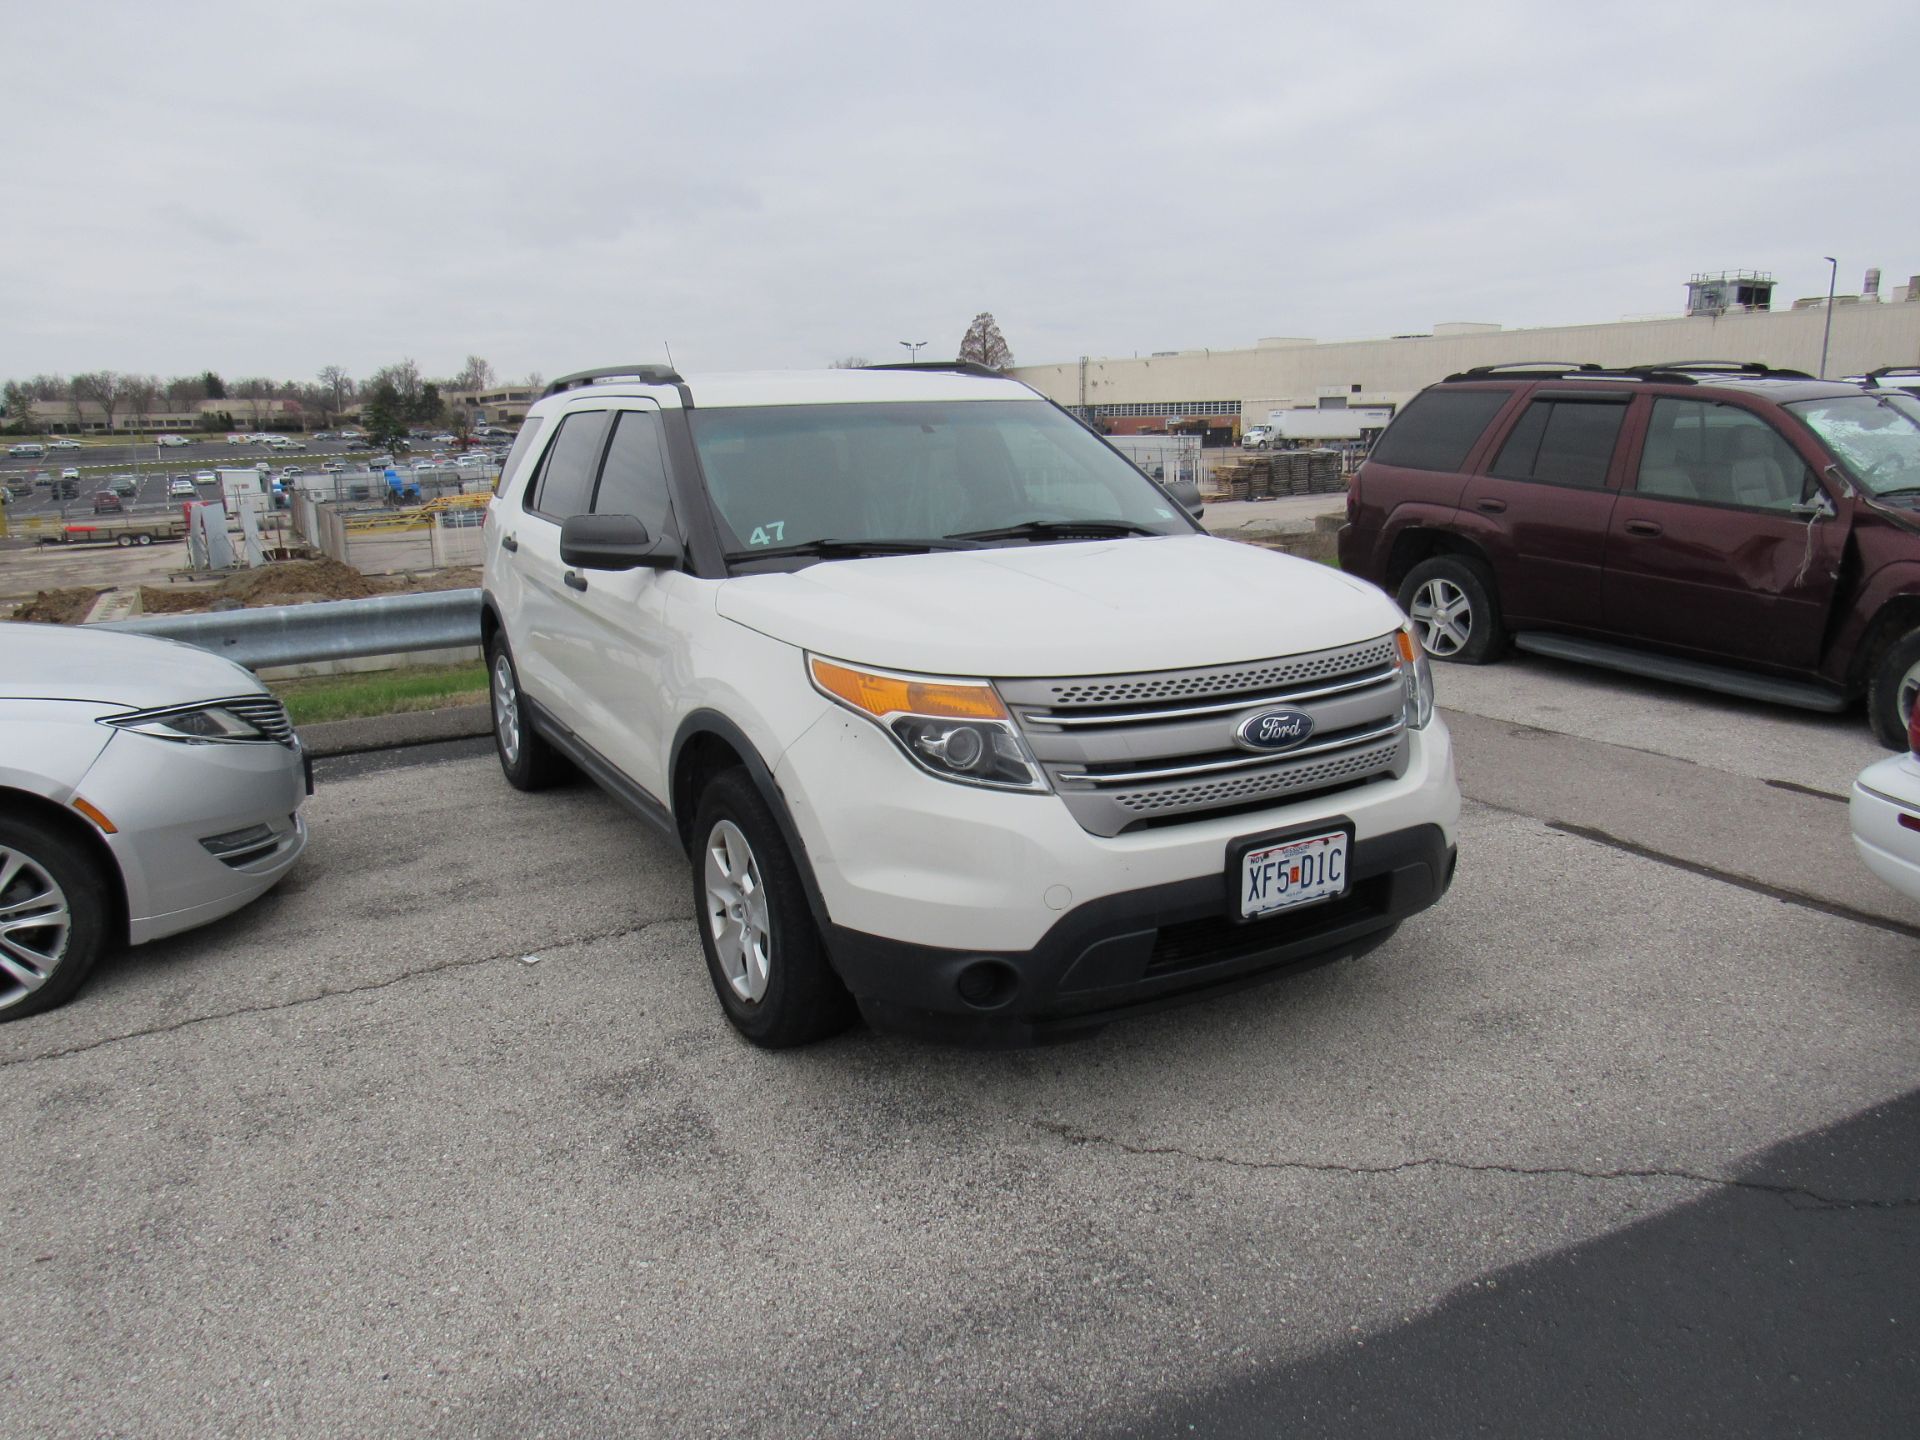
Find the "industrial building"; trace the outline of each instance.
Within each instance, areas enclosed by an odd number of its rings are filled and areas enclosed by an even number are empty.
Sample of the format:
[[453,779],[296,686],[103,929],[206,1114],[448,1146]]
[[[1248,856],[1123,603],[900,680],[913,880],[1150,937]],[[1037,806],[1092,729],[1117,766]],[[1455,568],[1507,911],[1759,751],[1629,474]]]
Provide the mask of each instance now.
[[1202,429],[1209,443],[1230,443],[1247,426],[1269,423],[1274,411],[1365,409],[1369,426],[1384,426],[1392,412],[1429,384],[1469,367],[1541,360],[1623,366],[1687,360],[1750,360],[1818,375],[1826,346],[1826,375],[1840,377],[1891,365],[1920,365],[1920,275],[1880,300],[1877,269],[1862,294],[1835,296],[1829,337],[1827,296],[1772,310],[1773,279],[1763,272],[1741,271],[1694,275],[1688,284],[1689,314],[1587,325],[1516,329],[1485,323],[1459,322],[1434,325],[1431,333],[1325,343],[1303,338],[1273,336],[1244,349],[1182,351],[1015,367],[1010,373],[1114,434],[1142,434]]

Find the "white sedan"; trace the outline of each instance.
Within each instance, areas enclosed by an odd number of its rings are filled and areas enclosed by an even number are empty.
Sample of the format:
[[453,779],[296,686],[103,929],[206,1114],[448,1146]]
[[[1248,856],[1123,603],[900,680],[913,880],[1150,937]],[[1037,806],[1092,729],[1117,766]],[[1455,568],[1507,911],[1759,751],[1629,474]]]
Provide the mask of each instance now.
[[1855,780],[1850,799],[1850,821],[1856,847],[1866,866],[1887,883],[1912,899],[1920,900],[1920,752],[1920,705],[1916,705],[1914,719],[1909,722],[1910,751],[1870,765]]
[[73,994],[103,953],[121,944],[137,945],[208,923],[248,904],[277,883],[295,863],[308,839],[300,809],[310,789],[304,753],[283,707],[251,673],[202,649],[152,638],[79,627],[0,623],[0,957],[0,1021],[17,1019],[59,1004]]

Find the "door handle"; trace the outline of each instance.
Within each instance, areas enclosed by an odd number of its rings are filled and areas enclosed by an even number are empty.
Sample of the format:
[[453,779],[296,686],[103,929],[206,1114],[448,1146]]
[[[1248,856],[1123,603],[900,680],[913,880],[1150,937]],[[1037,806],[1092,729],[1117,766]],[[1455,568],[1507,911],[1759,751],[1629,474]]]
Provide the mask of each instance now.
[[1507,509],[1507,502],[1500,499],[1488,497],[1475,500],[1475,506],[1478,510],[1488,513],[1501,513]]
[[1652,537],[1661,535],[1663,531],[1662,527],[1656,522],[1639,519],[1632,519],[1625,521],[1622,528],[1626,532],[1634,535]]
[[513,535],[507,534],[500,539],[500,547],[510,553],[517,553],[518,547],[517,541]]
[[588,582],[585,577],[572,570],[567,570],[563,576],[563,582],[569,587],[584,593],[588,588]]

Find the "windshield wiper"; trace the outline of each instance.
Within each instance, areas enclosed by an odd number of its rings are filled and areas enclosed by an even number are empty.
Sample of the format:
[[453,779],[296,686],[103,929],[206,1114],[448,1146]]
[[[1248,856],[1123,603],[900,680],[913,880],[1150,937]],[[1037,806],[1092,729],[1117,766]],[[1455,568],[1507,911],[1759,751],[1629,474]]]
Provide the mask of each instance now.
[[1884,499],[1899,496],[1905,496],[1920,495],[1920,485],[1895,487],[1885,490],[1867,492],[1875,499]]
[[1083,520],[1033,520],[1009,526],[965,532],[947,538],[962,540],[986,540],[1027,538],[1039,540],[1059,538],[1103,538],[1138,535],[1145,536],[1160,536],[1162,532],[1132,521],[1087,519]]
[[783,546],[730,551],[724,557],[730,561],[801,557],[836,558],[923,553],[977,548],[966,537],[950,537],[938,538],[885,538],[869,539],[825,538]]

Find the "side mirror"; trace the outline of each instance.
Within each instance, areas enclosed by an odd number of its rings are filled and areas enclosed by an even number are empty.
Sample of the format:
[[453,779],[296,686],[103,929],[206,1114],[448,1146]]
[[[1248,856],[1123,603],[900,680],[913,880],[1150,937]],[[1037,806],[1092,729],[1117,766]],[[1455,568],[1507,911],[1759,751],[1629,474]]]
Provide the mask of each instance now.
[[560,557],[564,564],[583,569],[618,571],[638,568],[675,569],[683,559],[680,546],[669,539],[656,540],[636,516],[611,514],[576,514],[563,520],[560,541]]

